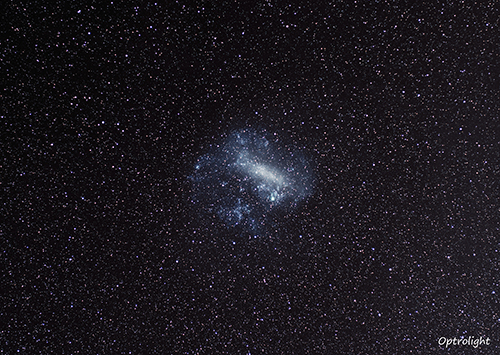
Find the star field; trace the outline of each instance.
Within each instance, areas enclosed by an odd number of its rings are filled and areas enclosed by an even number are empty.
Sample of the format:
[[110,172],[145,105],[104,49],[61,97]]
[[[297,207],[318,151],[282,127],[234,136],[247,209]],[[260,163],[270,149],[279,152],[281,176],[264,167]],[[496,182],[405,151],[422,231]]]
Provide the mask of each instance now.
[[[498,354],[500,330],[500,100],[500,8],[495,1],[402,4],[385,1],[280,2],[276,1],[131,3],[111,1],[46,3],[8,1],[5,6],[0,58],[3,76],[1,123],[1,259],[0,353],[11,354],[435,354]],[[490,338],[490,344],[442,346],[439,339],[464,338]]]

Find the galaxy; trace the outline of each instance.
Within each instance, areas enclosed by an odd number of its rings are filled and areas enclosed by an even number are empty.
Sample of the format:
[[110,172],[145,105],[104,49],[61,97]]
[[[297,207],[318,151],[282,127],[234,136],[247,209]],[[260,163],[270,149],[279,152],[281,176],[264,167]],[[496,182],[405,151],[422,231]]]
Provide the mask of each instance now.
[[500,354],[500,7],[498,1],[387,1],[170,0],[165,2],[8,0],[2,7],[0,145],[0,354],[334,355],[401,354]]
[[192,202],[197,208],[201,216],[195,216],[201,219],[208,217],[202,214],[216,214],[224,223],[228,227],[237,229],[251,237],[255,237],[266,233],[265,228],[269,223],[269,217],[290,212],[311,195],[314,189],[312,168],[310,168],[304,154],[299,149],[280,145],[277,138],[273,135],[274,141],[269,141],[266,137],[266,132],[258,133],[251,129],[243,129],[231,133],[221,145],[217,145],[210,154],[204,155],[198,159],[195,165],[193,174],[189,178],[193,184],[193,193]]

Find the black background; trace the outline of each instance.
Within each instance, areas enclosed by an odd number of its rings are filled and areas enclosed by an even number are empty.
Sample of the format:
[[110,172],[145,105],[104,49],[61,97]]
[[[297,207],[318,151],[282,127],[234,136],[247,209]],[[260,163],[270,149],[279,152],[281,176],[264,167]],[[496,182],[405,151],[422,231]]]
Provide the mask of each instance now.
[[[127,3],[115,1],[46,3],[7,1],[2,22],[1,238],[2,248],[0,352],[32,354],[400,354],[461,353],[494,354],[500,339],[499,274],[500,159],[499,132],[499,8],[497,2],[394,2],[374,1],[302,2],[260,1]],[[248,127],[265,127],[308,151],[316,179],[315,193],[298,210],[276,222],[276,231],[267,237],[233,243],[216,218],[199,223],[190,202],[190,175],[198,158],[236,129]],[[491,345],[441,347],[438,338],[490,337]]]

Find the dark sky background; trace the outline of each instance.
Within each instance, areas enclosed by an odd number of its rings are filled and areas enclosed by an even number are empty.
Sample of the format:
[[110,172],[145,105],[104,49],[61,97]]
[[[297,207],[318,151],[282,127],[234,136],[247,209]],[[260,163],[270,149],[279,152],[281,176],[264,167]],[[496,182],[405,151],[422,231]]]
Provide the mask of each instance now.
[[[173,1],[134,5],[122,1],[48,2],[7,1],[3,10],[0,66],[2,70],[1,117],[1,260],[0,353],[32,354],[492,354],[500,352],[500,97],[500,9],[497,2],[310,1],[290,2],[274,1]],[[306,152],[315,182],[314,193],[294,210],[275,219],[272,230],[258,238],[239,238],[215,216],[200,215],[192,203],[191,175],[197,160],[236,130],[258,127],[292,142]],[[490,337],[490,346],[439,346],[439,337]]]

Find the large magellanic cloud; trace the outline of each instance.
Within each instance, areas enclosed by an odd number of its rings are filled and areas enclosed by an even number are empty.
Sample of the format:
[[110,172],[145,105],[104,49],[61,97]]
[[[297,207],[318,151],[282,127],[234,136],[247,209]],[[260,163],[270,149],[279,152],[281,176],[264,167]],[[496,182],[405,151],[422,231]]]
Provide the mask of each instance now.
[[300,202],[305,200],[313,191],[313,176],[303,151],[292,145],[282,144],[274,135],[270,135],[265,131],[258,132],[252,129],[241,129],[230,134],[222,144],[213,146],[211,151],[199,158],[189,178],[192,182],[192,201],[200,218],[208,218],[215,216],[228,228],[254,237],[269,232],[268,227],[272,218],[289,213],[295,209]]

